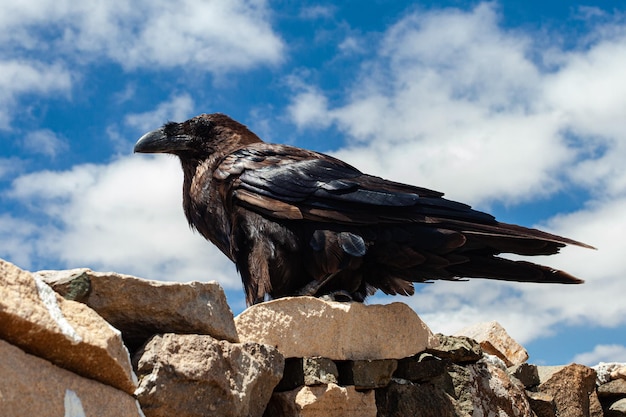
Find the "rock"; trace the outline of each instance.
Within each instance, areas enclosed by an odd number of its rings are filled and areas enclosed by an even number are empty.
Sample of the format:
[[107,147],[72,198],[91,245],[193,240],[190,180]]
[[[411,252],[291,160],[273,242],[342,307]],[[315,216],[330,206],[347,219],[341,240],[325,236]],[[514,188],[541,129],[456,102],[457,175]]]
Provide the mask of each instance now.
[[327,385],[309,386],[304,386],[291,391],[274,393],[264,415],[266,417],[376,417],[377,413],[375,394],[373,390],[359,392],[352,386],[342,387],[332,383]]
[[382,360],[368,360],[342,361],[337,363],[339,372],[339,383],[342,385],[353,385],[358,390],[378,388],[388,385],[397,366],[397,361],[393,359],[386,359]]
[[480,361],[475,364],[469,366],[471,387],[473,392],[474,404],[474,415],[497,416],[506,416],[533,417],[533,413],[525,393],[522,387],[516,385],[511,379],[505,370],[486,362]]
[[553,396],[547,393],[543,392],[538,392],[526,391],[527,397],[532,410],[533,410],[537,417],[556,417],[556,407]]
[[348,303],[324,301],[313,297],[286,297],[251,306],[234,319],[241,340],[267,344],[278,348],[285,357],[311,357],[320,356],[338,360],[397,359],[408,357],[437,345],[438,340],[409,306],[398,302],[386,305],[365,305],[361,303]]
[[555,366],[537,366],[537,373],[539,380],[539,385],[549,380],[556,373],[562,370],[567,366],[563,365],[557,365]]
[[474,411],[474,401],[475,393],[472,388],[470,367],[475,365],[459,366],[461,365],[451,364],[447,373],[450,377],[450,381],[444,379],[441,387],[456,400],[456,406],[455,408],[459,414],[464,415],[472,416]]
[[112,417],[139,417],[143,415],[136,400],[130,395],[107,385],[80,376],[58,367],[43,359],[26,353],[17,347],[0,339],[0,415],[5,416],[89,416]]
[[139,386],[135,394],[147,417],[168,416],[184,417],[189,416],[261,416],[272,394],[274,388],[282,377],[284,362],[282,355],[273,347],[252,343],[235,344],[225,341],[219,341],[207,335],[188,335],[167,334],[153,336],[146,345],[135,355],[134,361],[140,381]]
[[513,339],[508,334],[505,330],[499,323],[492,321],[493,322],[481,323],[467,327],[456,333],[456,336],[467,336],[479,342],[483,350],[487,353],[497,356],[504,361],[507,367],[525,362],[528,358],[528,354],[526,350]]
[[526,363],[522,363],[508,368],[507,371],[510,375],[516,378],[525,386],[523,387],[530,388],[539,385],[540,381],[537,366],[530,364]]
[[616,379],[601,385],[597,387],[598,396],[602,399],[607,398],[613,400],[615,400],[626,397],[626,380],[620,379]]
[[608,412],[604,415],[607,417],[621,417],[626,416],[626,399],[621,399],[610,405]]
[[555,401],[558,417],[586,417],[590,415],[590,396],[595,390],[595,384],[596,374],[594,370],[588,367],[576,364],[572,364],[564,367],[560,370],[556,372],[545,382],[538,387],[538,391],[547,393],[553,396]]
[[475,362],[481,359],[483,354],[480,344],[476,341],[466,336],[448,336],[441,334],[436,335],[439,341],[439,346],[427,350],[427,352],[432,354],[440,358],[448,359],[455,363],[470,363]]
[[596,371],[597,375],[597,385],[603,384],[615,379],[626,379],[626,363],[611,362],[609,363],[601,362],[591,368]]
[[29,353],[47,360],[58,366],[132,394],[136,386],[136,381],[130,365],[130,359],[119,332],[112,327],[95,312],[81,303],[65,300],[40,279],[8,262],[0,259],[0,285],[2,292],[0,299],[0,337]]
[[592,417],[604,417],[603,407],[599,399],[596,391],[594,391],[590,394],[589,399],[590,404],[589,409],[589,416]]
[[453,398],[440,388],[431,384],[398,384],[392,382],[389,386],[376,390],[375,396],[378,412],[377,417],[398,417],[402,416],[421,417],[451,417],[470,416],[470,414],[460,413],[455,408],[456,402]]
[[135,350],[154,334],[174,333],[187,334],[203,334],[210,335],[217,339],[238,342],[233,316],[221,287],[217,282],[198,282],[182,283],[153,281],[115,273],[95,272],[85,268],[71,270],[53,271],[40,271],[36,273],[57,291],[66,297],[76,297],[98,313],[106,320],[121,331],[125,340],[131,351]]
[[414,382],[423,382],[430,381],[444,374],[449,362],[441,359],[428,353],[422,353],[422,354],[399,360],[397,368],[393,375],[395,378],[399,378]]
[[290,358],[285,361],[285,367],[282,379],[274,391],[287,391],[303,385],[317,385],[333,383],[337,384],[339,379],[339,372],[335,362],[327,358],[316,357],[314,358]]

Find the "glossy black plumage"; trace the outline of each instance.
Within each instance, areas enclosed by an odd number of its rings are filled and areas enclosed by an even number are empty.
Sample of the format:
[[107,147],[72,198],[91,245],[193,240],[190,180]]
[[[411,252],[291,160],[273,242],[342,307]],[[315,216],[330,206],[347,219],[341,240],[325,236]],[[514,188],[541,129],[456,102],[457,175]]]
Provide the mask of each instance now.
[[497,222],[491,215],[471,209],[468,205],[444,199],[442,193],[419,187],[403,184],[364,174],[346,163],[326,155],[290,146],[264,143],[244,126],[222,114],[204,114],[182,123],[170,123],[143,136],[135,145],[135,152],[175,154],[180,158],[184,174],[183,207],[189,223],[236,263],[242,277],[248,304],[282,296],[303,294],[318,295],[340,292],[359,302],[378,289],[388,294],[413,294],[413,282],[474,277],[516,281],[564,283],[578,283],[582,281],[562,271],[524,261],[512,261],[497,257],[501,253],[514,253],[522,255],[552,255],[567,244],[590,247],[579,242],[533,229]]

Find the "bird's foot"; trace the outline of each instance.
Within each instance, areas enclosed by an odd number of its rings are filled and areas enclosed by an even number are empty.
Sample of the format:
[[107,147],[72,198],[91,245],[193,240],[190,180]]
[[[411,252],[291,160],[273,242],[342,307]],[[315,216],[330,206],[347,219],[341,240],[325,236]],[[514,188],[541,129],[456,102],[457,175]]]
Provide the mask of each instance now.
[[325,301],[347,302],[351,302],[354,301],[353,297],[347,291],[339,290],[320,296],[319,298]]
[[314,280],[309,283],[300,289],[296,294],[302,296],[315,296],[322,286],[323,286],[333,278],[337,274],[329,274],[321,280]]

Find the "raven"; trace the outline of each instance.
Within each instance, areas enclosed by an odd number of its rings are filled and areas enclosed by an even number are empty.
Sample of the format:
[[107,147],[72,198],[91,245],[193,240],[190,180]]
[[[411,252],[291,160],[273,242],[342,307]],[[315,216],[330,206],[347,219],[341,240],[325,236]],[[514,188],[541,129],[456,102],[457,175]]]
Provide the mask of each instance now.
[[499,222],[491,215],[473,209],[468,205],[443,198],[442,193],[365,174],[344,162],[327,155],[291,146],[265,143],[245,126],[222,114],[203,114],[181,123],[170,122],[140,138],[133,149],[140,153],[169,153],[179,157],[184,174],[183,189],[183,208],[190,226],[218,247],[237,267],[242,279],[248,306],[272,298],[295,295],[329,296],[341,300],[362,301],[378,289],[387,294],[413,295],[413,283],[437,280],[459,280],[464,277],[529,282],[575,284],[583,281],[565,272],[525,261],[516,261],[498,257],[502,252],[523,255],[548,255],[557,253],[566,244],[592,248],[584,243],[538,230]]

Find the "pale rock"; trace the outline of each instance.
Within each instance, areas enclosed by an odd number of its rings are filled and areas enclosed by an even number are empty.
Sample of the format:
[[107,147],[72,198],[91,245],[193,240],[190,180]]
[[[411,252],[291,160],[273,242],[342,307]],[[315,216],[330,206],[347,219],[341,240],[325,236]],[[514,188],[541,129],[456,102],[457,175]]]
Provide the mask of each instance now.
[[487,353],[497,356],[504,361],[507,367],[519,364],[525,362],[528,358],[528,353],[521,345],[511,338],[502,326],[496,321],[480,323],[467,327],[456,333],[456,336],[467,336],[479,342],[483,350]]
[[597,391],[600,398],[605,399],[603,398],[613,399],[613,400],[626,397],[626,380],[620,379],[616,379],[601,385],[597,387]]
[[309,357],[320,356],[338,360],[397,359],[408,357],[438,345],[438,340],[412,309],[405,304],[395,303],[384,305],[365,305],[361,303],[347,303],[326,301],[313,297],[286,297],[251,306],[234,319],[241,341],[257,342],[277,347],[285,357]]
[[474,415],[493,416],[535,417],[532,410],[522,386],[518,386],[501,367],[492,364],[481,360],[475,364],[468,366],[470,373],[470,381],[473,399]]
[[238,340],[232,314],[221,286],[216,282],[192,282],[186,283],[153,281],[111,272],[95,272],[85,268],[56,271],[37,271],[38,275],[65,297],[74,298],[84,303],[97,312],[106,320],[121,331],[127,344],[133,351],[154,334],[174,333],[185,334],[203,334],[210,335],[217,339],[237,342]]
[[537,366],[537,374],[539,381],[539,385],[549,380],[556,373],[564,369],[567,365],[554,365],[550,366]]
[[619,417],[626,416],[626,398],[619,400],[609,406],[609,412],[605,415],[608,417]]
[[30,353],[45,359],[61,367],[86,377],[94,379],[119,389],[127,393],[133,393],[136,386],[136,380],[131,367],[129,355],[123,343],[121,334],[94,311],[81,303],[65,300],[40,279],[8,262],[0,259],[0,337]]
[[0,339],[0,415],[4,417],[59,416],[75,417],[88,416],[111,417],[143,417],[137,401],[130,395],[112,387],[78,375],[58,367],[43,359],[28,354],[16,347]]
[[596,371],[597,375],[597,385],[600,385],[616,379],[622,379],[626,380],[626,363],[611,362],[607,363],[601,362],[591,368]]
[[577,364],[571,364],[554,373],[549,379],[538,387],[538,391],[547,393],[553,396],[556,406],[558,417],[589,417],[591,404],[590,397],[595,391],[595,384],[596,374],[594,370],[588,367]]
[[262,415],[275,387],[282,377],[284,362],[282,355],[273,347],[254,343],[232,343],[225,341],[219,341],[207,335],[190,335],[166,334],[154,336],[135,356],[134,361],[140,381],[139,386],[135,394],[143,410],[147,417],[168,416],[184,417],[199,416],[218,416],[225,417],[246,416],[253,417]]
[[290,391],[274,393],[264,415],[266,417],[377,417],[377,412],[375,395],[373,390],[363,391],[357,391],[354,386],[343,387],[332,383],[327,385],[305,386]]

